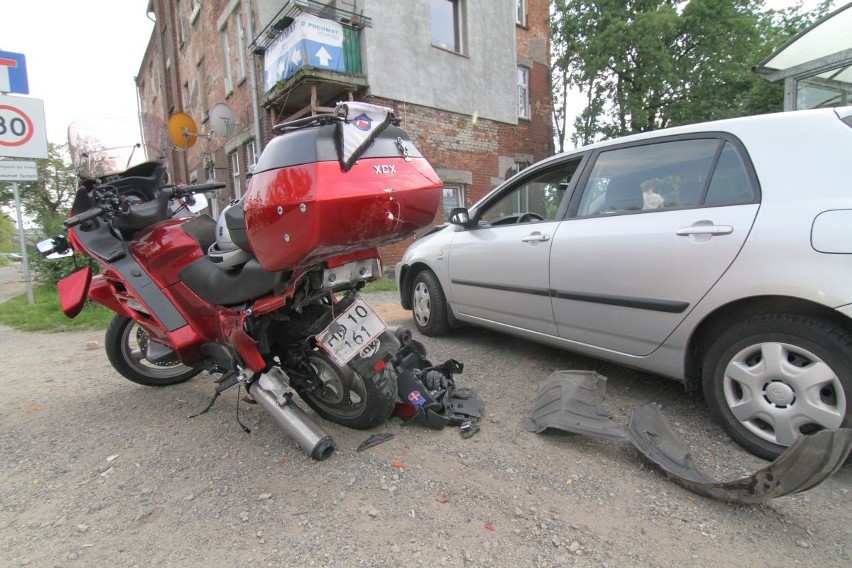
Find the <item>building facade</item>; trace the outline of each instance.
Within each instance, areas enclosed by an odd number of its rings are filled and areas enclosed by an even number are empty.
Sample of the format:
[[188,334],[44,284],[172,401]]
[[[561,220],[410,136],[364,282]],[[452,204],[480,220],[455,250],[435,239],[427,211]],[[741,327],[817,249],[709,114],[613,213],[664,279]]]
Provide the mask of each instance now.
[[[549,17],[547,0],[204,0],[151,0],[149,7],[157,22],[137,78],[141,111],[165,117],[188,118],[197,125],[197,132],[185,131],[183,148],[175,150],[170,163],[176,181],[194,182],[212,178],[229,183],[226,199],[240,196],[246,187],[246,174],[269,138],[274,124],[330,110],[340,100],[360,100],[391,107],[418,148],[433,165],[444,183],[444,208],[434,220],[440,224],[451,207],[471,205],[507,177],[552,153],[552,108],[549,66]],[[381,250],[386,266],[393,266],[409,243],[405,241]]]

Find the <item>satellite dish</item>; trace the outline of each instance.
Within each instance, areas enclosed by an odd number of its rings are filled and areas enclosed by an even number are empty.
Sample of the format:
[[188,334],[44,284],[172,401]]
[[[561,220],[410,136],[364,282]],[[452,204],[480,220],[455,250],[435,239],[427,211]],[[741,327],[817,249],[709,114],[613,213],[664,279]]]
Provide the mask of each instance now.
[[186,150],[195,144],[199,135],[197,125],[192,117],[184,113],[176,113],[168,120],[168,128],[172,142],[174,143],[175,147],[181,150]]
[[211,127],[214,132],[224,137],[230,136],[236,128],[236,118],[232,109],[226,103],[218,103],[212,107],[209,113]]

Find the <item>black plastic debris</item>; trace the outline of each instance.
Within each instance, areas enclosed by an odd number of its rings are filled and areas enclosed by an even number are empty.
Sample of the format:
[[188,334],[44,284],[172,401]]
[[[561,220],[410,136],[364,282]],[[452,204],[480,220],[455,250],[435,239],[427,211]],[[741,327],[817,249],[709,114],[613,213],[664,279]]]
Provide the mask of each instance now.
[[714,480],[698,468],[687,446],[671,427],[656,404],[644,405],[633,412],[627,432],[622,431],[612,422],[603,406],[606,378],[590,371],[559,371],[552,374],[539,390],[535,409],[526,429],[539,433],[551,428],[621,442],[629,440],[643,456],[661,468],[672,481],[697,494],[728,502],[751,504],[811,489],[829,478],[844,464],[852,451],[852,429],[823,431],[801,437],[773,462],[751,475],[731,481]]
[[648,459],[660,467],[671,480],[694,493],[720,500],[738,503],[758,503],[782,496],[801,492],[815,487],[833,475],[844,464],[852,449],[852,429],[825,430],[799,438],[773,462],[751,475],[731,481],[717,481],[702,472],[695,463],[687,446],[677,433],[672,429],[656,404],[647,404],[635,410],[630,421],[629,430],[630,439],[636,448]]
[[555,371],[540,387],[531,419],[524,426],[529,431],[540,433],[549,428],[553,428],[584,435],[618,441],[628,441],[626,433],[610,420],[609,413],[602,407],[606,386],[606,377],[591,371]]
[[394,438],[394,434],[389,432],[384,432],[380,433],[377,433],[370,436],[363,442],[357,447],[356,451],[360,452],[362,451],[390,440]]
[[482,415],[484,408],[483,403],[473,397],[470,389],[456,389],[454,376],[463,372],[464,365],[452,358],[438,365],[434,365],[427,359],[425,346],[413,339],[409,335],[391,361],[397,376],[398,393],[400,401],[394,411],[394,415],[407,421],[411,420],[433,429],[442,429],[448,426],[459,426],[477,421]]

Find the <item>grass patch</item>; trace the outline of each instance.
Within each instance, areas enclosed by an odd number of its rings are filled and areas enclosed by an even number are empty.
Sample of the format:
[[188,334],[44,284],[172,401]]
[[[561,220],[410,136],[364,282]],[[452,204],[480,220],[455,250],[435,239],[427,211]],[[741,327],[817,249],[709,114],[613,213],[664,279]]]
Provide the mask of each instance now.
[[[34,305],[28,305],[26,294],[11,299],[0,305],[0,323],[24,331],[39,332],[86,331],[95,330],[105,330],[115,313],[98,304],[89,301],[83,311],[75,319],[70,319],[62,313],[57,291],[54,286],[46,285],[33,289]],[[382,278],[365,286],[361,292],[390,292],[398,290],[394,278]]]
[[18,296],[0,304],[0,323],[4,324],[22,331],[41,332],[84,331],[106,329],[114,313],[100,305],[89,302],[80,314],[74,319],[67,318],[61,310],[57,289],[51,285],[37,287],[33,291],[34,305],[29,305],[26,294]]
[[397,290],[396,280],[391,277],[386,277],[367,284],[361,291],[362,293],[379,292],[392,292]]

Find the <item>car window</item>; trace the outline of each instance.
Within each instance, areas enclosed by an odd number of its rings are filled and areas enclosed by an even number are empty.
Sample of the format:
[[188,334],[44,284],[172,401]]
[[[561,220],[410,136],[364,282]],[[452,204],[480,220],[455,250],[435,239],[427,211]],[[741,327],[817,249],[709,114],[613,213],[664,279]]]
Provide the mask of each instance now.
[[584,188],[577,214],[581,216],[603,214],[614,214],[700,205],[702,192],[721,141],[717,139],[686,139],[622,148],[600,152]]
[[494,226],[555,220],[581,159],[577,158],[553,168],[549,168],[543,172],[538,172],[521,180],[518,185],[509,190],[495,201],[486,205],[478,218],[479,226]]
[[748,203],[755,201],[755,190],[749,179],[747,170],[739,154],[730,142],[726,142],[712,177],[705,200],[705,204],[718,206]]

